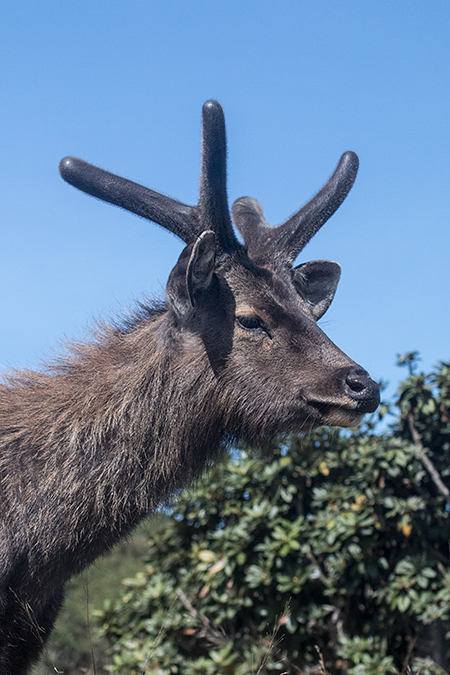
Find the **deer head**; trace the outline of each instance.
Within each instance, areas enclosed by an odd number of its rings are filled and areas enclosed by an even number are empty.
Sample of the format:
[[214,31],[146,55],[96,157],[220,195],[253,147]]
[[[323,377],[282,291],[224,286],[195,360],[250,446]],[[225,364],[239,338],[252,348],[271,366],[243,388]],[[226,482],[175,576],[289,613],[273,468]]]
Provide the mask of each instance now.
[[235,236],[228,206],[226,188],[226,141],[223,111],[217,101],[208,101],[203,107],[202,148],[199,201],[194,207],[184,204],[73,157],[61,160],[60,171],[64,179],[81,190],[155,222],[177,235],[186,245],[169,277],[167,288],[169,310],[165,318],[166,336],[171,335],[172,349],[206,355],[218,386],[226,433],[251,439],[283,432],[295,432],[323,425],[355,426],[367,412],[373,412],[379,404],[379,388],[363,369],[352,361],[329,340],[316,323],[328,308],[334,296],[340,275],[340,266],[335,262],[320,260],[293,266],[296,257],[312,237],[341,204],[352,187],[358,168],[358,158],[352,151],[343,154],[334,172],[323,188],[306,204],[281,225],[270,227],[264,218],[260,204],[252,198],[242,197],[232,205],[232,218],[243,239],[243,246]]

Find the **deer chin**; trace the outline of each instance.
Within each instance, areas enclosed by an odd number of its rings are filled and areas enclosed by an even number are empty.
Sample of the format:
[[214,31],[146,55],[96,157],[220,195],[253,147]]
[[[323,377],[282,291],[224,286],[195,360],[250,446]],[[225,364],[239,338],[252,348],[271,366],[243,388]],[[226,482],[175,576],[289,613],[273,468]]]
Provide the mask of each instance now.
[[313,429],[322,426],[334,426],[347,428],[358,427],[366,413],[354,407],[340,405],[310,402],[307,405],[311,412],[303,425],[303,429]]
[[335,426],[348,428],[357,427],[362,421],[364,417],[364,414],[356,410],[351,410],[343,408],[331,408],[326,416],[326,420],[325,424],[328,426]]

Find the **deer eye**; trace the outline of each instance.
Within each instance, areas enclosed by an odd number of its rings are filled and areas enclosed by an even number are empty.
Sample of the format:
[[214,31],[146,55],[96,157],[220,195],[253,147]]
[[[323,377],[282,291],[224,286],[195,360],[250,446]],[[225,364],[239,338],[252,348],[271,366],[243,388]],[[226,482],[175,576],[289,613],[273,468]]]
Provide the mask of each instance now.
[[247,316],[236,316],[236,321],[239,327],[245,330],[250,331],[263,331],[268,334],[267,328],[262,320],[258,316],[252,315]]

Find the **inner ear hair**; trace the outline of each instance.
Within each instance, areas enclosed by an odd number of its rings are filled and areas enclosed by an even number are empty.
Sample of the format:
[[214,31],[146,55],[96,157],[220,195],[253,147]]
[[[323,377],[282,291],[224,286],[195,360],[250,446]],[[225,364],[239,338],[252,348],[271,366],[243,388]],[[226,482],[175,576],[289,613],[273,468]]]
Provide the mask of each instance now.
[[292,269],[292,277],[293,283],[297,291],[309,304],[315,320],[317,320],[325,313],[332,301],[340,278],[340,265],[336,262],[325,260],[319,260],[302,264]]
[[202,233],[197,239],[193,247],[186,271],[186,282],[192,307],[195,307],[195,295],[197,291],[202,291],[209,287],[214,272],[215,262],[216,239],[213,231],[207,230]]

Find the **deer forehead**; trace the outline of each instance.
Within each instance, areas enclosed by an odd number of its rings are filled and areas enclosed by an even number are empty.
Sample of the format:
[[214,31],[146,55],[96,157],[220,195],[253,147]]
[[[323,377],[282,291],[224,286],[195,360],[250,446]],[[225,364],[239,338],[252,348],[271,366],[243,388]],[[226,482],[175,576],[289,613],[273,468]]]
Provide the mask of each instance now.
[[233,294],[235,301],[235,316],[258,316],[273,326],[284,323],[288,317],[292,319],[311,318],[311,312],[308,304],[298,293],[287,274],[285,278],[273,272],[268,276],[263,275],[256,278],[245,270],[240,272],[235,270],[236,273],[227,278],[227,282]]

